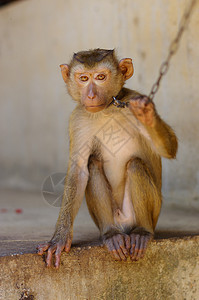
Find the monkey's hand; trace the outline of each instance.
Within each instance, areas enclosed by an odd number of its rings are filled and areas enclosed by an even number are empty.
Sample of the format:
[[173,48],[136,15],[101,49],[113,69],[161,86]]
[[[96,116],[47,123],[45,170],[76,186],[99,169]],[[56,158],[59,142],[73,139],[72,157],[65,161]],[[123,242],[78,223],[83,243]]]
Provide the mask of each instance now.
[[115,260],[121,260],[126,261],[128,256],[129,256],[129,251],[131,246],[130,241],[130,237],[127,235],[123,233],[116,233],[111,236],[107,237],[104,237],[103,240],[104,244],[111,255]]
[[130,236],[130,242],[131,246],[130,251],[130,256],[132,261],[136,261],[144,257],[148,243],[152,240],[153,236],[152,234],[146,231],[141,228],[137,228],[131,232],[129,236]]
[[37,246],[38,253],[39,255],[43,255],[44,252],[47,251],[46,262],[47,267],[50,267],[52,262],[52,257],[55,252],[55,267],[58,268],[59,268],[60,263],[61,253],[64,249],[67,253],[70,251],[71,247],[72,239],[72,235],[70,234],[68,234],[63,237],[62,235],[58,234],[54,234],[53,238],[48,242]]
[[129,102],[128,106],[130,110],[139,121],[143,124],[150,127],[154,127],[155,125],[156,117],[157,115],[154,103],[146,96],[144,96],[140,95],[133,99],[129,101]]

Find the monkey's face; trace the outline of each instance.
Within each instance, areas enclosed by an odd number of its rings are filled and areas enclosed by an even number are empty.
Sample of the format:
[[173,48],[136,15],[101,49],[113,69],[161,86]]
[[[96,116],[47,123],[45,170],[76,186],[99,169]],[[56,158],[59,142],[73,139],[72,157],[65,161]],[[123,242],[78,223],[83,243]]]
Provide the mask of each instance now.
[[[88,50],[89,54],[85,62],[85,57],[81,58],[77,57],[73,58],[72,63],[69,65],[64,64],[60,65],[63,78],[67,85],[68,91],[74,100],[80,102],[82,106],[84,106],[87,111],[95,113],[100,111],[104,109],[109,106],[112,101],[112,97],[117,96],[124,84],[125,80],[129,79],[133,74],[133,69],[132,60],[128,58],[122,59],[120,62],[116,63],[113,57],[107,57],[99,61],[95,61],[96,57],[92,57],[92,56]],[[92,64],[89,62],[92,58]]]
[[[112,96],[114,96],[116,91],[115,91],[113,79],[113,75],[110,69],[106,68],[97,68],[99,69],[83,70],[77,70],[74,75],[75,80],[80,97],[81,104],[85,107],[86,110],[93,113],[98,112],[102,110],[108,106],[112,100]],[[122,83],[118,86],[121,88]]]
[[107,107],[112,101],[112,97],[117,95],[121,89],[124,83],[123,75],[119,68],[118,69],[107,65],[98,63],[98,65],[92,68],[86,68],[83,64],[79,64],[74,67],[67,74],[66,65],[61,65],[63,78],[67,85],[68,91],[72,98],[77,101],[81,103],[87,111],[95,113],[100,111]]

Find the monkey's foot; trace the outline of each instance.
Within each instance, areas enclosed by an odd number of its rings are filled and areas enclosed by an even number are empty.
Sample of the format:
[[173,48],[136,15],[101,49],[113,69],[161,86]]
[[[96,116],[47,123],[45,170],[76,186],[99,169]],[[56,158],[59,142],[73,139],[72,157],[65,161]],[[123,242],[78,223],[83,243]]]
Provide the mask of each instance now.
[[59,242],[52,241],[42,244],[38,245],[37,248],[38,251],[36,252],[40,255],[43,255],[46,250],[47,252],[46,263],[47,267],[50,267],[52,262],[52,257],[55,252],[55,267],[58,268],[59,268],[61,255],[61,253],[64,249],[67,253],[69,252],[71,247],[72,239],[68,239],[67,242],[57,241]]
[[143,258],[146,251],[147,246],[150,240],[152,240],[153,235],[151,233],[144,231],[139,232],[133,232],[129,235],[130,239],[130,256],[132,261],[136,261],[140,259],[141,258]]
[[111,255],[115,260],[121,260],[126,261],[126,260],[129,255],[129,250],[131,247],[130,240],[130,236],[123,234],[118,233],[110,237],[104,239],[104,243]]

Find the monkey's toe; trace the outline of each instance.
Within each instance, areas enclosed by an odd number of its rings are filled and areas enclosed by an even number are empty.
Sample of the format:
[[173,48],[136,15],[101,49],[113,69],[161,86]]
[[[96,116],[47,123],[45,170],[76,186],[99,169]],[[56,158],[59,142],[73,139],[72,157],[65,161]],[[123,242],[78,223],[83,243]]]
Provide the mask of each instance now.
[[49,267],[51,266],[52,262],[53,254],[55,254],[55,267],[58,268],[59,268],[61,257],[61,253],[65,248],[65,251],[68,253],[70,251],[71,245],[71,239],[69,239],[65,242],[61,241],[56,242],[51,241],[37,246],[37,253],[40,255],[44,254],[44,252],[47,252],[46,257],[46,266]]
[[143,258],[146,251],[147,246],[152,237],[152,235],[151,234],[147,234],[141,235],[143,234],[132,233],[131,235],[130,233],[131,245],[130,252],[130,256],[132,261],[136,261],[140,259],[141,258]]
[[37,254],[42,255],[43,255],[44,252],[49,248],[50,244],[48,241],[47,243],[39,244],[36,249],[37,249]]
[[106,239],[104,242],[104,243],[106,246],[112,257],[116,260],[121,260],[126,261],[127,257],[129,256],[130,242],[130,238],[128,235],[122,234],[116,234],[111,237]]

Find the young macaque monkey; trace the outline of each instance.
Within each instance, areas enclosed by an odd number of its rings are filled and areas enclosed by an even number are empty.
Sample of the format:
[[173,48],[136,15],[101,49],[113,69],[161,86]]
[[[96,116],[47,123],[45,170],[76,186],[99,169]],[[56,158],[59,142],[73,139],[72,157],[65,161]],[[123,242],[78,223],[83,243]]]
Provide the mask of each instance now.
[[[161,207],[161,156],[168,158],[175,158],[177,150],[177,139],[172,129],[161,119],[156,110],[154,103],[146,96],[142,95],[135,91],[123,87],[126,80],[132,76],[134,71],[131,58],[125,58],[119,61],[116,56],[114,50],[94,49],[94,50],[78,52],[73,57],[69,65],[65,64],[60,65],[62,76],[67,86],[68,92],[77,103],[77,105],[70,118],[69,130],[70,136],[70,156],[62,204],[53,237],[49,242],[38,246],[38,254],[42,255],[47,250],[46,262],[49,267],[52,262],[52,257],[55,252],[55,267],[59,268],[61,252],[64,250],[68,253],[71,247],[73,232],[73,222],[85,194],[89,211],[102,236],[103,242],[114,259],[125,261],[129,255],[133,262],[143,257],[148,243],[152,239]],[[113,96],[120,102],[119,107],[114,106]]]

